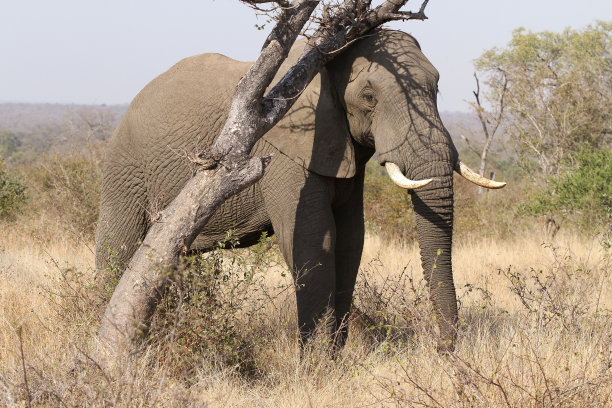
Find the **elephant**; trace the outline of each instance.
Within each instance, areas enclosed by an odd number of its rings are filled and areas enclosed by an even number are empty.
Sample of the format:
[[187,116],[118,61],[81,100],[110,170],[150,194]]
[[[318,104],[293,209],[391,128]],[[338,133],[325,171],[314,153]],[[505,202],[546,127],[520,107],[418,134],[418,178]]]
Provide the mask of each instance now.
[[[437,109],[438,72],[424,55],[416,39],[401,31],[378,29],[353,43],[327,64],[304,90],[284,118],[254,145],[251,155],[272,156],[262,180],[225,201],[216,211],[189,249],[206,252],[231,229],[242,247],[257,243],[263,232],[276,235],[280,249],[293,274],[296,287],[297,313],[301,344],[306,343],[316,329],[324,330],[340,349],[348,336],[346,321],[349,315],[364,242],[363,198],[365,165],[372,157],[386,167],[393,181],[410,192],[415,212],[422,267],[430,290],[442,345],[451,350],[455,344],[458,315],[451,259],[453,219],[453,174],[454,170],[480,185],[497,188],[503,185],[478,176],[462,164],[448,132],[443,125]],[[101,196],[96,237],[96,268],[100,270],[109,264],[109,253],[116,254],[113,262],[125,266],[146,234],[157,212],[172,201],[195,171],[188,154],[205,152],[223,128],[236,84],[252,65],[218,54],[201,54],[184,59],[150,82],[134,99],[107,145],[102,164]],[[302,39],[294,45],[273,82],[277,82],[298,59],[307,43]]]

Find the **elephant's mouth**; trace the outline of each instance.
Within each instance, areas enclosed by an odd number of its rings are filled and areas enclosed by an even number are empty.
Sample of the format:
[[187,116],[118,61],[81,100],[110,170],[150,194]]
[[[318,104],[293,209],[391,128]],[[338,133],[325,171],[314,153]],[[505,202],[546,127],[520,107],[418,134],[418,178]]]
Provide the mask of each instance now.
[[[425,186],[432,182],[432,178],[417,180],[412,180],[404,176],[399,166],[392,162],[388,161],[384,163],[388,174],[392,181],[399,187],[410,190],[420,188]],[[453,170],[469,181],[479,186],[491,189],[497,189],[502,188],[507,184],[504,182],[500,182],[494,181],[479,175],[458,159]]]

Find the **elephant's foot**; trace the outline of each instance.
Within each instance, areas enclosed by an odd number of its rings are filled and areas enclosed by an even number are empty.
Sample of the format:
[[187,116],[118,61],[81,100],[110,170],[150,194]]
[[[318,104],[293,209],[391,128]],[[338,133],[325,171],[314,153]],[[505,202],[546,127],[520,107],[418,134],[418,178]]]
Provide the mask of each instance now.
[[318,351],[327,354],[331,360],[339,360],[348,336],[348,315],[342,319],[338,319],[335,315],[333,309],[328,308],[321,318],[317,320],[316,324],[308,326],[303,326],[299,334],[300,354],[302,358],[311,353]]

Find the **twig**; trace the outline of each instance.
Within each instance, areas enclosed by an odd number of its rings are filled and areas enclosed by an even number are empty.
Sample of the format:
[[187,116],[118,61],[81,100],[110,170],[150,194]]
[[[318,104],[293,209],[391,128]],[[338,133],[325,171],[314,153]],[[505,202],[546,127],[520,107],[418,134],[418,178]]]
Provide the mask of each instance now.
[[25,358],[23,350],[22,325],[17,328],[17,333],[19,341],[20,358],[21,360],[23,371],[24,384],[26,392],[27,400],[26,398],[27,407],[30,408],[32,407],[31,403],[32,399],[30,391],[28,382],[25,362]]

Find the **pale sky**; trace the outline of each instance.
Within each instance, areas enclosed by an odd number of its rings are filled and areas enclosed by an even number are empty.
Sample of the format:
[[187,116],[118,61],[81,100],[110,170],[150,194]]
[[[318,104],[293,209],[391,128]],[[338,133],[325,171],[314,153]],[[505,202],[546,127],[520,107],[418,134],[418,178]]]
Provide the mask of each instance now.
[[[0,102],[37,102],[93,104],[128,104],[145,84],[184,57],[205,52],[218,52],[240,60],[255,60],[270,27],[258,32],[254,25],[266,22],[238,0],[15,0],[0,0]],[[612,20],[612,0],[570,0],[430,0],[426,10],[429,20],[394,23],[390,26],[413,34],[419,41],[425,54],[441,73],[439,105],[441,111],[467,111],[473,88],[473,61],[485,50],[495,46],[503,46],[510,40],[513,29],[522,26],[533,31],[550,30],[559,31],[566,27],[581,28],[597,20]],[[417,10],[421,0],[411,0],[407,8]]]

